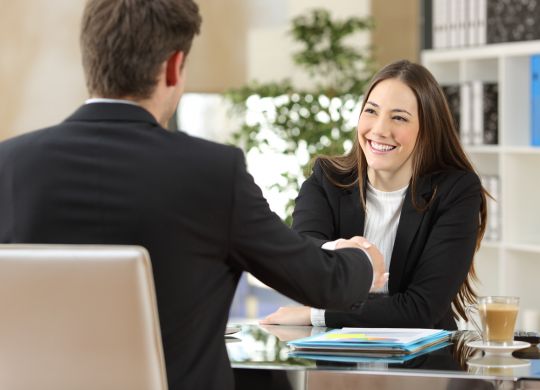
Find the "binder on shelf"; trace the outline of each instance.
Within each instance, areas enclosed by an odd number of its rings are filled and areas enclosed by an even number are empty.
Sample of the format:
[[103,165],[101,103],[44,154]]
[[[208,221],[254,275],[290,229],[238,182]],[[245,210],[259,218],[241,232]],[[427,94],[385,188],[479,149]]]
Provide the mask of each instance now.
[[482,45],[497,43],[536,40],[540,39],[540,1],[482,0],[430,0],[428,6],[424,6],[425,11],[429,10],[432,21],[431,26],[432,48],[439,49]]
[[530,61],[530,68],[531,98],[530,102],[531,122],[531,146],[540,146],[540,55],[532,55]]
[[489,179],[489,191],[494,199],[490,199],[490,204],[491,208],[490,213],[490,220],[488,223],[490,227],[491,233],[491,241],[499,241],[501,237],[500,228],[500,181],[498,175],[491,175]]
[[459,102],[459,122],[460,138],[463,145],[493,145],[498,144],[498,123],[499,119],[498,110],[498,84],[495,82],[486,82],[479,80],[472,80],[474,81],[465,82],[460,85]]
[[472,144],[472,100],[471,83],[465,82],[460,85],[460,125],[459,130],[460,134],[460,138],[463,145],[468,145]]
[[455,125],[456,130],[459,134],[460,124],[460,84],[449,84],[447,85],[441,85],[441,89],[442,89],[446,97],[450,111],[453,117]]
[[454,48],[459,46],[459,0],[447,0],[449,7],[449,19],[448,23],[449,27],[449,47]]
[[501,239],[500,224],[500,181],[498,175],[480,175],[482,184],[491,196],[487,201],[487,224],[484,239],[488,241],[497,241]]
[[482,117],[483,144],[490,145],[494,145],[498,144],[498,125],[499,121],[498,108],[498,82],[482,83],[482,109],[479,113]]
[[[438,12],[438,0],[431,0],[431,9],[432,31],[431,35],[432,37],[432,49],[440,49],[441,47],[440,23]],[[425,7],[426,12],[428,12],[428,7]]]
[[475,80],[471,82],[472,106],[472,145],[481,145],[483,138],[483,129],[484,125],[483,116],[483,85],[482,81]]
[[487,3],[491,3],[486,0],[478,0],[477,33],[477,45],[485,45],[487,42],[487,28],[488,20]]
[[440,49],[445,47],[443,40],[443,21],[441,13],[441,0],[432,0],[432,26],[433,48],[436,49]]
[[490,83],[476,80],[471,82],[472,96],[472,144],[477,145],[486,144],[493,145],[498,143],[498,83]]
[[497,0],[490,0],[486,2],[487,12],[487,43],[495,43],[524,41],[540,39],[540,25],[537,20],[540,20],[540,3],[537,1],[519,1]]
[[457,47],[465,47],[467,44],[467,7],[466,0],[457,0],[458,4],[457,3],[458,11],[458,27],[457,25],[458,33]]
[[[483,238],[483,241],[491,241],[491,233],[489,225],[489,222],[491,218],[490,211],[490,206],[491,198],[487,197],[487,219],[488,221],[485,230]],[[488,175],[485,175],[481,174],[480,177],[481,183],[485,190],[492,196],[494,195],[489,191],[488,184]]]
[[433,7],[432,0],[424,0],[422,10],[422,50],[425,50],[434,48],[433,39],[434,26],[433,21]]
[[451,35],[453,18],[450,17],[451,8],[452,6],[448,0],[433,0],[432,8],[433,22],[433,47],[436,49],[445,49],[451,46]]
[[478,25],[479,9],[478,11],[479,4],[479,0],[470,0],[466,2],[467,11],[466,12],[467,23],[466,21],[466,46],[476,46],[478,43]]

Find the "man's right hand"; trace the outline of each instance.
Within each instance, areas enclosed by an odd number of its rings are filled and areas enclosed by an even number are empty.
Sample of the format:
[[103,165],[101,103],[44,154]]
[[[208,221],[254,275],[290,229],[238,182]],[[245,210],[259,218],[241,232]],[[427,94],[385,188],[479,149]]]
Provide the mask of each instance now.
[[375,245],[371,244],[367,239],[361,236],[355,236],[347,240],[343,239],[338,240],[336,244],[336,249],[349,248],[356,248],[364,250],[370,257],[373,269],[373,283],[371,289],[377,289],[383,287],[388,280],[389,274],[386,272],[384,259],[382,254]]

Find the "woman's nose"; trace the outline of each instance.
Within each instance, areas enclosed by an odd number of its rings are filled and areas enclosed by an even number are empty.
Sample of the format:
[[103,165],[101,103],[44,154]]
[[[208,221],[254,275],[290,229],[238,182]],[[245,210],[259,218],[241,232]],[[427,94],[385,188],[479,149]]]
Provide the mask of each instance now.
[[378,117],[373,123],[371,129],[371,133],[378,136],[383,137],[387,137],[389,133],[389,127],[387,122],[384,118]]

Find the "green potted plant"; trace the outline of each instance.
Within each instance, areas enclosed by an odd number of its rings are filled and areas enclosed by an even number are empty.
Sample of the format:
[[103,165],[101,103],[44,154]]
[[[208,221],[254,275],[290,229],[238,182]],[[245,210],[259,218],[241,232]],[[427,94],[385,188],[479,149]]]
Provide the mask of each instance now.
[[363,89],[373,73],[373,60],[370,47],[362,48],[346,43],[358,34],[371,30],[374,24],[370,18],[350,17],[344,20],[333,20],[328,10],[316,9],[307,15],[296,17],[289,32],[301,48],[293,57],[294,63],[308,74],[313,83],[309,88],[297,88],[289,79],[265,84],[253,82],[241,88],[228,91],[225,96],[232,104],[234,110],[242,119],[241,127],[233,135],[233,143],[240,146],[248,153],[252,150],[264,152],[273,151],[289,157],[296,162],[298,169],[288,169],[281,173],[283,180],[273,185],[282,193],[290,194],[285,211],[285,222],[290,222],[295,197],[302,182],[309,173],[310,162],[314,156],[321,154],[342,154],[351,146]]

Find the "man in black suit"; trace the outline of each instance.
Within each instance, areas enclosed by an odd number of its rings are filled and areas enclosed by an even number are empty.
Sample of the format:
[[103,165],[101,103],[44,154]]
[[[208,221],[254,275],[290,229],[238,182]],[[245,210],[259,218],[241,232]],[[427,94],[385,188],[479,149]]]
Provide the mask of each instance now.
[[384,268],[380,254],[358,237],[341,241],[342,251],[324,251],[311,241],[288,229],[269,209],[266,201],[246,170],[241,150],[191,137],[181,132],[166,131],[165,125],[173,114],[181,96],[185,77],[185,60],[200,25],[199,9],[192,0],[89,0],[82,21],[81,44],[84,70],[91,99],[60,124],[0,143],[0,243],[19,243],[139,244],[147,248],[152,259],[169,385],[171,389],[229,389],[233,387],[233,377],[228,362],[223,335],[233,294],[242,271],[248,271],[267,284],[294,299],[310,306],[340,309],[356,307],[365,299],[372,283],[382,284]]

